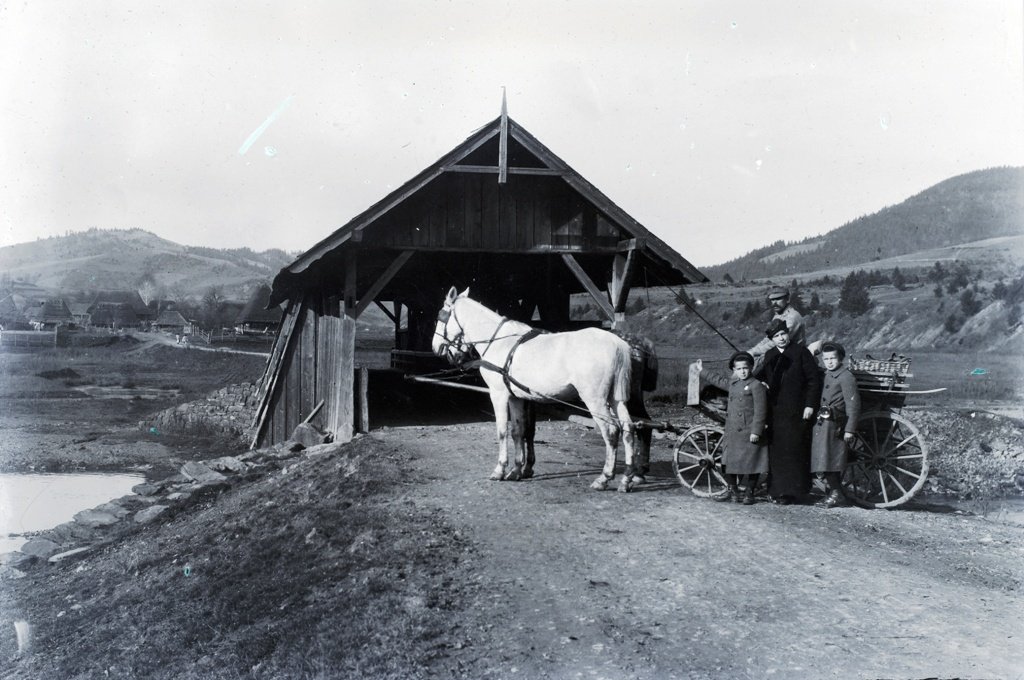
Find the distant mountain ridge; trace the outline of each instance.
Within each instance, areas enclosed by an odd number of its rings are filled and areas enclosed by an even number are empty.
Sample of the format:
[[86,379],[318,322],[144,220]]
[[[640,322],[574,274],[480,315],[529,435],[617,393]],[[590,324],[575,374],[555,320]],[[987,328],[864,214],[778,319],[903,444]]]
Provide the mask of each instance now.
[[856,219],[825,234],[789,244],[779,241],[722,264],[701,269],[713,280],[720,280],[728,273],[735,281],[791,275],[849,265],[864,265],[867,269],[874,261],[933,248],[973,242],[995,237],[1024,234],[1024,167],[1001,167],[976,171],[945,180],[895,205]]
[[174,298],[199,297],[212,286],[220,287],[224,297],[245,302],[256,285],[268,283],[279,270],[293,260],[294,256],[278,249],[257,252],[247,248],[223,249],[181,245],[140,229],[118,230],[92,229],[0,248],[0,275],[3,279],[28,281],[55,294],[92,290],[135,290],[146,282],[161,296]]

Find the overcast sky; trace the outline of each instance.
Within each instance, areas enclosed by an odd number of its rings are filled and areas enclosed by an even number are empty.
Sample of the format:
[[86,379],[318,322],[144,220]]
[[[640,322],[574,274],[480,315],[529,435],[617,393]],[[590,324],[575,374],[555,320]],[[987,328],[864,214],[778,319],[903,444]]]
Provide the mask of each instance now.
[[501,87],[507,86],[510,115],[629,213],[699,266],[718,263],[776,239],[799,240],[893,204],[956,174],[999,165],[1024,165],[1024,23],[1021,0],[658,2],[594,1],[215,2],[210,0],[59,2],[32,1],[0,3],[0,246],[88,228],[143,228],[181,244],[303,251],[443,155],[500,113]]

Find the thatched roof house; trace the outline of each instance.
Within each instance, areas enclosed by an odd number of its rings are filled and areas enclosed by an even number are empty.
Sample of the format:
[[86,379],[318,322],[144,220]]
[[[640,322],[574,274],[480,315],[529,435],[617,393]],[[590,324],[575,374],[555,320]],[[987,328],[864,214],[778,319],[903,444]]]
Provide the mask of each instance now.
[[182,332],[185,326],[188,325],[188,321],[177,310],[164,310],[152,324],[153,328],[160,330],[164,330],[176,332]]
[[110,291],[99,291],[90,306],[90,312],[94,313],[99,305],[127,305],[132,311],[134,318],[130,325],[136,324],[140,321],[151,321],[156,318],[156,313],[147,306],[137,291],[114,290]]
[[65,301],[61,298],[50,298],[43,301],[38,305],[32,307],[26,312],[30,322],[42,326],[54,327],[63,324],[69,324],[73,322],[73,317],[69,308]]
[[283,317],[283,311],[278,305],[267,309],[271,294],[271,287],[265,284],[257,288],[236,319],[235,327],[238,332],[276,332]]

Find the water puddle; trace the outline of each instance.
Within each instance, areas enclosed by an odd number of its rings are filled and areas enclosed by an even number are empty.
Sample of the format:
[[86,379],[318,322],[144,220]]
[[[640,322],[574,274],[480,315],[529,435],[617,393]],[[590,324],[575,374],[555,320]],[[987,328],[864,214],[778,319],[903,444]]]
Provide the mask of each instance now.
[[20,549],[27,539],[22,534],[51,528],[71,520],[76,513],[96,506],[130,493],[132,487],[145,481],[142,474],[95,474],[83,473],[61,474],[13,474],[0,474],[0,554]]

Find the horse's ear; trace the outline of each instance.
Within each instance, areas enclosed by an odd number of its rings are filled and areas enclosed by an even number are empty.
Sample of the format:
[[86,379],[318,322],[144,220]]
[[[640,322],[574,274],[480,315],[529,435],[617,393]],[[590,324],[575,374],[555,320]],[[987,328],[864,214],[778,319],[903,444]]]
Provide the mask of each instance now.
[[468,297],[469,295],[469,288],[467,287],[460,295],[459,293],[459,297]]
[[447,295],[446,300],[447,303],[452,303],[458,296],[457,290],[453,285],[450,289]]

